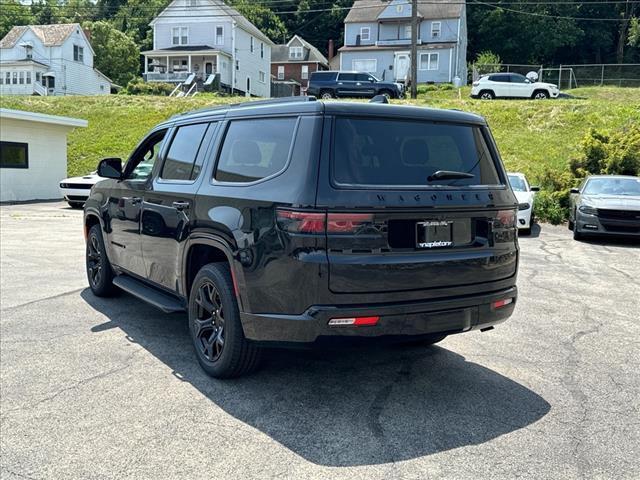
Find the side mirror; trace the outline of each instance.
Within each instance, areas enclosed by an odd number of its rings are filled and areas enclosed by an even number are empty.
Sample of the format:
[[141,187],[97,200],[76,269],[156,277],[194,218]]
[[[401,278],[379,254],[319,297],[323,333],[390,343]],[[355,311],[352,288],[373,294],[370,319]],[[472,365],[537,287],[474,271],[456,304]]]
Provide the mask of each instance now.
[[122,159],[118,158],[105,158],[99,162],[97,173],[101,177],[115,179],[120,180],[122,177]]
[[571,194],[579,194],[580,192],[578,188],[571,188],[570,191]]
[[531,186],[530,189],[530,191],[534,192],[538,192],[540,191],[540,187],[538,186]]

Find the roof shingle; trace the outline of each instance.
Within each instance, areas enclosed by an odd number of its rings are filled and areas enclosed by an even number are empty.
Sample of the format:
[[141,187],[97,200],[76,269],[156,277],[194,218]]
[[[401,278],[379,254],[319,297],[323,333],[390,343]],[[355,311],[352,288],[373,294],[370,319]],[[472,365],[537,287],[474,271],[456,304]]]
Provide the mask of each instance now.
[[76,28],[80,29],[80,25],[75,22],[70,24],[35,25],[21,26],[14,26],[5,36],[0,42],[0,48],[11,48],[15,46],[16,42],[20,39],[27,29],[31,29],[36,36],[42,41],[45,46],[54,46],[61,45],[73,32]]
[[[345,23],[357,23],[376,22],[379,16],[392,2],[388,0],[356,0],[345,19]],[[418,12],[420,16],[426,19],[435,19],[458,18],[462,13],[464,6],[463,2],[454,2],[452,3],[448,0],[430,0],[429,3],[419,3],[418,8]]]

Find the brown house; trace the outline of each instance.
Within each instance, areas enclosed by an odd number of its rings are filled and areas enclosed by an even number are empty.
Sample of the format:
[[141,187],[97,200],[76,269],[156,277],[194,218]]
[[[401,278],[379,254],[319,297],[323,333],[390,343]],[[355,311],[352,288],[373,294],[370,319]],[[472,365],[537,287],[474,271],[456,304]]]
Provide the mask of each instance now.
[[271,60],[271,71],[273,82],[294,82],[299,84],[304,91],[308,85],[308,80],[311,73],[320,70],[327,70],[329,67],[329,63],[326,57],[320,53],[318,49],[297,35],[295,35],[286,45],[277,45],[272,47]]

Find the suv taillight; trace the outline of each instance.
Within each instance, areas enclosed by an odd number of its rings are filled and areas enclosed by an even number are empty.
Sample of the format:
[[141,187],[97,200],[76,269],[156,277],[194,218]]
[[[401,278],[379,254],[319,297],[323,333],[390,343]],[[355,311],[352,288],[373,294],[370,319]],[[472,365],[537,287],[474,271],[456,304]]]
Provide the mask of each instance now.
[[322,234],[326,233],[335,234],[343,234],[354,233],[360,228],[372,222],[373,218],[373,214],[349,213],[329,213],[309,211],[298,211],[283,209],[277,209],[277,221],[278,225],[282,230],[293,233],[316,234]]

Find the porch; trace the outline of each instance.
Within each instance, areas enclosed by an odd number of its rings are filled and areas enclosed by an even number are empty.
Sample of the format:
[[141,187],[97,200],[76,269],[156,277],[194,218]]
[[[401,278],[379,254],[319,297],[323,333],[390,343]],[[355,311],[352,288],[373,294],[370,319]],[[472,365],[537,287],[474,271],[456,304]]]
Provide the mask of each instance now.
[[43,96],[55,94],[55,72],[51,71],[47,66],[38,62],[26,61],[19,61],[17,62],[5,62],[0,65],[0,95],[38,95]]
[[220,74],[221,80],[225,84],[225,74],[228,69],[228,56],[218,51],[211,49],[196,51],[183,51],[161,50],[142,52],[145,58],[143,79],[148,82],[181,83],[188,79],[191,74],[195,75],[195,81],[199,83],[205,81],[212,74]]

